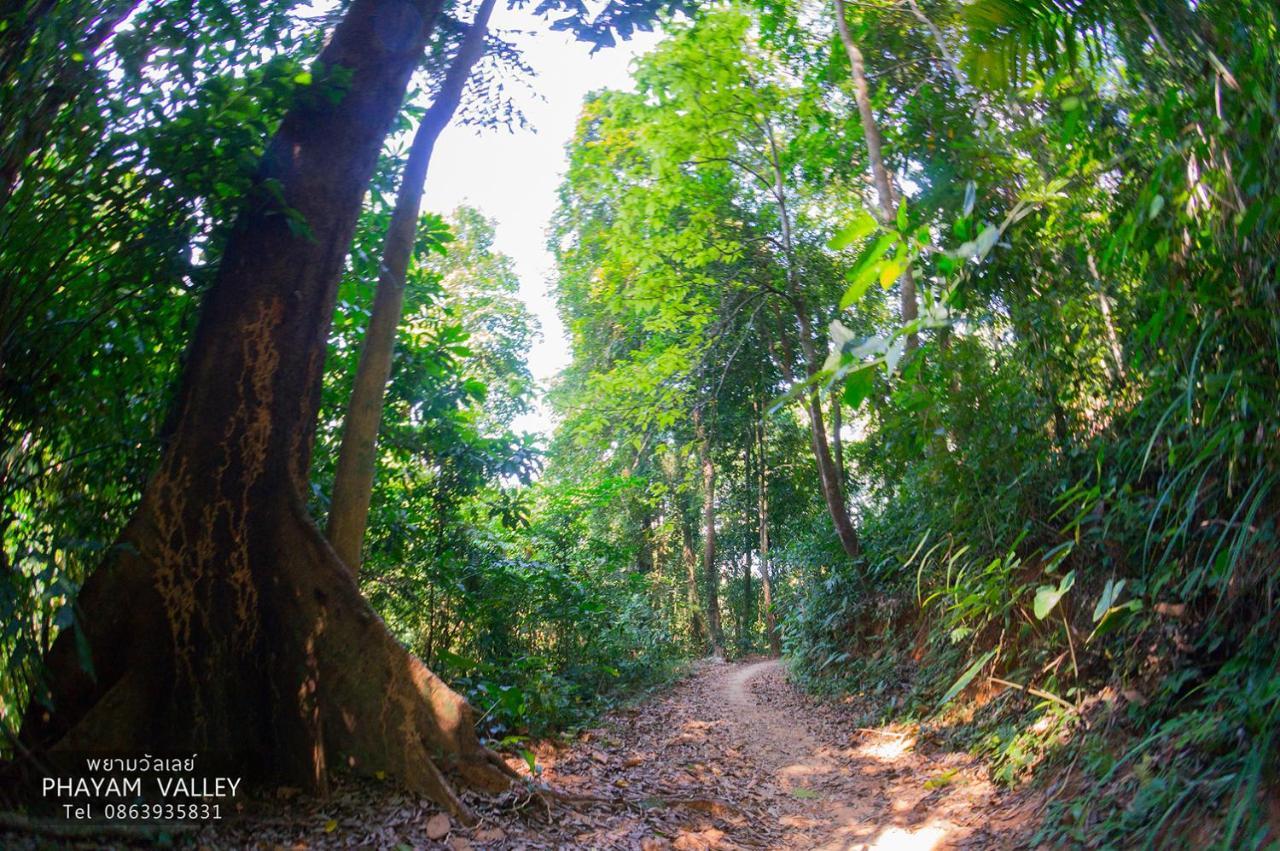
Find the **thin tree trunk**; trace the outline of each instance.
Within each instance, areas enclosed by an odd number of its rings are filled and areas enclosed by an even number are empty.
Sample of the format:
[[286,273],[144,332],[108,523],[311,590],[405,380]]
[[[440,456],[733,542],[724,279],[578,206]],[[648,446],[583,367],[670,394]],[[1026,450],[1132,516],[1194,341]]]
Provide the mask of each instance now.
[[680,519],[682,546],[682,560],[686,568],[687,578],[686,582],[687,604],[689,611],[691,637],[696,647],[702,648],[706,643],[707,639],[702,616],[702,610],[698,588],[698,559],[694,549],[693,531],[691,523],[683,510],[680,510]]
[[[817,356],[806,304],[801,294],[783,171],[776,143],[771,127],[767,125],[769,156],[774,175],[772,191],[779,212],[788,294],[796,313],[801,347],[804,356],[806,377],[811,378],[819,372],[821,362]],[[842,547],[851,559],[860,555],[860,543],[845,508],[840,479],[835,473],[824,422],[819,393],[816,385],[811,385],[806,395],[811,424],[811,441],[819,473],[822,492]],[[795,383],[794,355],[786,334],[779,323],[779,338],[783,351],[782,363],[785,376],[789,383]]]
[[720,658],[724,655],[724,641],[719,602],[719,577],[716,560],[715,489],[716,474],[712,452],[712,446],[700,408],[695,413],[695,428],[699,444],[701,477],[703,494],[703,544],[702,563],[705,588],[707,625],[712,654]]
[[842,401],[837,388],[831,395],[831,411],[833,459],[837,475],[840,479],[842,496],[844,492],[844,482],[845,471],[842,438]]
[[369,325],[361,346],[357,370],[345,418],[326,533],[337,554],[355,575],[359,574],[363,542],[366,530],[377,461],[377,439],[387,382],[390,375],[398,325],[402,318],[406,272],[412,257],[425,180],[436,140],[455,114],[473,67],[483,54],[488,22],[495,0],[484,0],[450,67],[440,91],[415,133],[384,244],[379,279]]
[[1105,291],[1105,287],[1091,251],[1086,254],[1087,264],[1095,283],[1100,310],[1104,323],[1104,327],[1109,347],[1116,370],[1116,376],[1122,384],[1127,380],[1124,354],[1112,318],[1109,299]]
[[944,64],[956,82],[957,93],[962,97],[968,98],[974,111],[975,123],[981,131],[990,125],[985,106],[979,93],[970,85],[967,74],[963,70],[958,56],[951,50],[942,31],[925,13],[916,0],[906,0],[907,6],[915,17],[929,30]]
[[[849,29],[843,0],[834,0],[837,26],[840,38],[850,62],[856,102],[867,146],[869,162],[880,205],[881,221],[886,224],[894,222],[897,212],[897,201],[891,179],[883,158],[883,138],[873,112],[863,56]],[[918,315],[916,288],[912,270],[908,265],[900,277],[900,315],[904,324],[915,320]],[[906,345],[908,352],[918,346],[918,334],[910,333]]]
[[447,776],[474,789],[503,790],[515,774],[477,741],[471,707],[398,643],[360,594],[352,578],[305,511],[305,500],[327,343],[339,279],[376,160],[443,5],[439,0],[353,0],[314,65],[317,87],[342,81],[342,98],[298,97],[267,148],[257,179],[277,185],[286,206],[306,221],[309,234],[295,234],[278,206],[247,204],[230,237],[190,345],[161,457],[132,519],[76,598],[77,622],[60,633],[46,659],[47,678],[25,713],[20,739],[31,752],[71,758],[78,752],[221,754],[244,778],[324,789],[331,765],[366,775],[383,773],[472,821]]
[[772,580],[770,575],[768,517],[768,470],[766,450],[766,426],[762,406],[757,405],[756,429],[758,452],[758,489],[757,512],[761,576],[766,632],[771,655],[777,657],[782,654],[773,605]]

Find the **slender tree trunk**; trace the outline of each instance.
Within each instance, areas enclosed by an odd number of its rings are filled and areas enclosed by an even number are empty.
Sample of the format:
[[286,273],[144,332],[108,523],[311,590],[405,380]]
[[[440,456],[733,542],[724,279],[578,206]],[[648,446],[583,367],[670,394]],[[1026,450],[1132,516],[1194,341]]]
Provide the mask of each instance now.
[[712,446],[700,409],[695,412],[695,428],[699,444],[701,477],[703,494],[703,543],[702,564],[705,587],[707,624],[709,638],[713,655],[719,657],[724,656],[724,641],[719,602],[719,575],[716,561],[715,482],[716,474],[712,452]]
[[772,579],[770,575],[768,517],[768,469],[766,449],[766,426],[762,406],[757,405],[757,426],[756,430],[759,462],[758,467],[758,489],[757,512],[761,577],[766,633],[771,655],[777,657],[781,655],[780,639],[776,622],[776,616],[773,606]]
[[397,199],[385,239],[378,285],[367,331],[362,343],[352,392],[348,403],[328,519],[327,536],[341,560],[358,576],[373,487],[377,457],[377,439],[387,382],[390,375],[398,325],[402,318],[406,273],[412,257],[425,181],[436,140],[455,114],[473,67],[483,54],[488,22],[495,0],[484,0],[450,67],[440,91],[417,129],[404,170]]
[[1110,302],[1092,252],[1086,254],[1087,264],[1095,283],[1100,310],[1104,323],[1104,327],[1109,347],[1116,370],[1115,376],[1122,383],[1127,381],[1125,358],[1113,321],[1110,306]]
[[[856,102],[866,142],[870,166],[880,205],[881,219],[886,224],[894,221],[897,213],[897,203],[892,182],[883,157],[883,138],[873,112],[863,56],[849,29],[843,0],[834,0],[837,26],[840,38],[850,62]],[[918,315],[916,288],[912,271],[908,265],[899,279],[900,295],[900,315],[904,324],[915,320]],[[918,335],[912,332],[907,339],[908,352],[918,346]]]
[[652,510],[645,505],[642,510],[640,537],[636,563],[637,572],[644,574],[650,573],[654,570],[655,562],[653,534],[653,517]]
[[277,185],[285,205],[306,220],[309,234],[295,234],[277,206],[248,204],[232,232],[190,345],[163,453],[134,516],[77,596],[77,622],[60,633],[46,659],[48,675],[26,711],[20,736],[25,748],[48,757],[82,752],[222,754],[246,779],[301,784],[322,791],[332,765],[363,774],[383,773],[471,820],[448,778],[480,790],[504,789],[514,773],[477,741],[471,707],[401,646],[363,599],[350,574],[304,510],[325,353],[338,282],[376,160],[442,7],[440,0],[353,0],[313,66],[319,91],[342,80],[340,99],[300,95],[267,148],[257,179]]
[[[817,356],[807,307],[800,291],[799,278],[793,243],[791,221],[782,166],[771,126],[767,126],[769,156],[774,175],[772,193],[778,208],[781,227],[788,295],[796,313],[801,348],[804,356],[806,377],[810,378],[819,372],[821,361]],[[811,386],[806,395],[811,427],[811,440],[818,469],[823,496],[843,549],[851,559],[860,555],[860,543],[845,508],[840,479],[835,473],[825,427],[819,393],[816,386]],[[788,383],[795,383],[794,353],[784,329],[779,321],[779,339],[783,350],[782,365]]]
[[831,411],[833,459],[837,475],[841,484],[842,496],[844,492],[845,472],[842,438],[842,401],[838,390],[831,393]]
[[698,587],[698,559],[694,549],[694,540],[692,524],[683,510],[680,510],[680,519],[682,546],[682,560],[685,566],[687,575],[686,588],[690,622],[690,633],[695,646],[701,648],[705,646],[707,638],[702,616],[702,609]]

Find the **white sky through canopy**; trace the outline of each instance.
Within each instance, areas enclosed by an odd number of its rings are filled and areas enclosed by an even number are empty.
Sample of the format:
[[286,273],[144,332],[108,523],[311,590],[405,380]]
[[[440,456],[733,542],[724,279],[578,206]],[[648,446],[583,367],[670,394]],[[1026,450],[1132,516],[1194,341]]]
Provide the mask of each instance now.
[[[549,292],[554,262],[546,247],[546,229],[557,202],[556,192],[566,167],[565,147],[573,133],[585,94],[600,88],[630,88],[629,71],[632,60],[652,47],[660,37],[657,33],[636,33],[631,39],[590,55],[590,45],[550,29],[550,21],[535,17],[526,10],[507,9],[501,1],[494,12],[493,30],[516,43],[536,75],[531,86],[508,85],[531,128],[514,131],[451,125],[442,133],[433,155],[423,207],[444,214],[465,202],[498,222],[494,248],[512,257],[520,280],[520,295],[541,325],[542,337],[530,352],[529,365],[541,388],[569,363],[568,341]],[[546,405],[539,401],[537,409],[515,422],[517,430],[537,431],[549,436],[553,425]]]

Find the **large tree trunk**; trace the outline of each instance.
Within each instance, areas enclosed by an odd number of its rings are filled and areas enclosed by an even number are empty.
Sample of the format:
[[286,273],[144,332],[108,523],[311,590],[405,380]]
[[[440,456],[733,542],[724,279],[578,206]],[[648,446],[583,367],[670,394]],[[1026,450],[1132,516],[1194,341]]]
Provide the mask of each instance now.
[[[844,0],[834,0],[838,33],[850,62],[856,103],[864,133],[873,180],[880,204],[881,221],[887,224],[894,221],[897,213],[897,202],[891,178],[884,162],[882,135],[872,109],[863,56],[848,27]],[[899,279],[901,320],[904,324],[915,320],[918,315],[916,288],[912,270],[908,264]],[[907,336],[906,348],[909,352],[918,346],[918,334],[912,333]]]
[[763,406],[757,404],[757,421],[758,489],[757,512],[761,577],[766,633],[771,655],[777,657],[781,655],[780,637],[777,629],[776,616],[773,606],[772,579],[770,575],[769,553],[770,545],[768,529],[768,469],[766,449],[766,427]]
[[716,559],[715,494],[715,469],[711,443],[700,410],[695,412],[695,428],[699,445],[701,478],[703,494],[703,545],[702,562],[706,596],[707,624],[712,653],[716,657],[724,657],[724,640],[719,603],[719,577]]
[[[279,207],[261,200],[248,205],[233,231],[192,341],[160,464],[116,546],[80,590],[77,624],[62,631],[47,657],[49,676],[25,714],[20,740],[35,752],[220,753],[246,778],[300,783],[322,791],[332,765],[363,773],[383,772],[469,819],[445,775],[476,788],[499,789],[513,773],[476,740],[471,708],[395,641],[305,511],[304,500],[327,340],[338,280],[375,161],[443,4],[438,0],[354,0],[315,64],[316,93],[344,79],[337,100],[305,92],[287,114],[264,157],[258,182],[273,181],[288,207],[306,221],[308,234],[296,233]],[[83,667],[76,646],[87,646],[93,670]]]
[[390,375],[397,331],[402,317],[406,273],[412,257],[425,181],[435,143],[456,112],[472,68],[483,54],[487,25],[495,0],[484,0],[437,95],[416,132],[402,176],[400,188],[383,247],[380,275],[368,328],[361,347],[352,393],[348,404],[333,489],[326,534],[341,560],[358,576],[373,487],[377,456],[376,445],[387,382]]

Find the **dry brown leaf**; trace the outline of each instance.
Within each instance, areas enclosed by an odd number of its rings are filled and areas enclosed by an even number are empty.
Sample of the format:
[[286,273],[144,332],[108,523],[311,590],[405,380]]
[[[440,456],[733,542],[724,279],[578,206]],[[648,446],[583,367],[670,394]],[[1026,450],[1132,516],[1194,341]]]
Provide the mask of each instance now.
[[427,822],[426,827],[426,832],[429,839],[438,841],[448,835],[452,827],[450,817],[445,813],[438,813],[430,818]]

